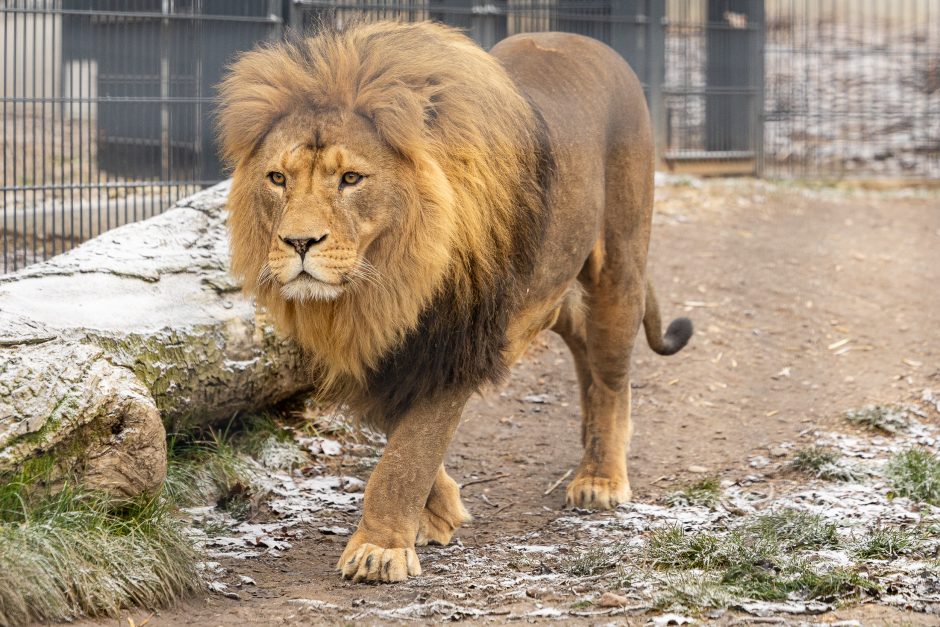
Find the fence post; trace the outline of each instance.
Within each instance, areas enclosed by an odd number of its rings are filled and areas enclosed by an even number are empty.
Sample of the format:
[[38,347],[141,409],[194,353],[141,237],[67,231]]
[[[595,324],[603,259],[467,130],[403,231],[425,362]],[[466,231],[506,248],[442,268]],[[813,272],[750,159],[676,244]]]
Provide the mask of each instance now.
[[448,25],[469,31],[473,25],[472,12],[473,0],[430,0],[429,5],[429,15],[430,19],[444,23]]
[[752,10],[751,19],[756,30],[752,32],[751,40],[752,46],[751,56],[752,62],[751,86],[754,90],[751,112],[752,118],[752,148],[756,157],[756,176],[763,176],[764,170],[764,118],[765,96],[764,88],[765,80],[765,55],[766,33],[765,0],[755,0],[755,5]]
[[[160,23],[160,80],[159,85],[160,107],[160,134],[161,174],[162,180],[171,180],[170,164],[171,152],[170,129],[170,109],[169,105],[170,89],[170,44],[171,40],[170,29],[170,20],[165,16]],[[161,14],[167,16],[173,13],[173,0],[161,0]]]
[[471,36],[485,49],[489,49],[507,36],[507,10],[508,0],[490,0],[482,4],[474,4],[472,8],[472,23]]
[[666,106],[663,90],[665,79],[665,3],[658,0],[650,0],[648,4],[647,21],[646,27],[647,31],[646,70],[647,99],[650,112],[655,151],[658,163],[664,158],[667,146],[667,123]]
[[645,13],[642,9],[644,5],[651,3],[646,0],[610,0],[609,6],[610,10],[609,45],[624,57],[638,75],[642,83],[646,83],[646,79],[642,75],[646,68],[641,55],[646,48],[644,26],[641,19]]
[[753,134],[757,131],[752,125],[753,89],[755,70],[753,41],[756,35],[754,19],[763,16],[763,0],[708,0],[706,32],[706,90],[711,92],[706,98],[706,151],[749,151],[754,145]]

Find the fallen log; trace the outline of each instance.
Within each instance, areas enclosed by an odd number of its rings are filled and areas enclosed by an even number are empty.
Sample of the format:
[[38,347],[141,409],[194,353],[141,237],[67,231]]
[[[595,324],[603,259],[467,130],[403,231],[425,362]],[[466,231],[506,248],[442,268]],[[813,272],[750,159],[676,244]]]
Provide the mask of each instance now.
[[0,474],[39,456],[52,457],[58,467],[78,474],[87,486],[123,495],[151,493],[160,487],[166,472],[166,428],[175,431],[215,424],[239,412],[259,409],[310,389],[310,382],[299,349],[276,335],[273,326],[241,293],[227,273],[228,245],[224,221],[228,183],[223,183],[183,200],[157,217],[113,229],[58,257],[0,278]]

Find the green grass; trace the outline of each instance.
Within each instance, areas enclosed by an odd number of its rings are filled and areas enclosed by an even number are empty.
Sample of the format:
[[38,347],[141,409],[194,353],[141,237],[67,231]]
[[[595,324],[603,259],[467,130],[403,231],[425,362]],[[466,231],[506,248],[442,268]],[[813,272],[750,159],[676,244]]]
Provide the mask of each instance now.
[[869,473],[856,465],[848,463],[838,451],[827,447],[817,446],[812,446],[798,451],[790,465],[793,469],[817,479],[829,481],[860,481],[867,477]]
[[182,506],[202,505],[217,502],[233,492],[238,491],[257,482],[257,465],[250,457],[235,448],[227,434],[211,430],[206,436],[187,440],[171,438],[168,447],[169,466],[164,490],[171,499]]
[[167,605],[202,585],[196,569],[198,554],[166,498],[116,500],[77,489],[68,479],[59,479],[53,488],[46,484],[47,476],[22,473],[0,478],[0,625],[69,620],[79,616],[114,616],[123,608],[135,606],[154,608]]
[[887,466],[886,473],[895,493],[900,496],[908,497],[915,501],[927,503],[933,505],[940,505],[940,458],[925,448],[914,448],[897,454],[892,457]]
[[803,549],[813,550],[837,548],[842,544],[835,524],[825,522],[820,516],[799,510],[786,509],[757,516],[745,528],[752,538],[776,542],[784,552]]
[[307,462],[309,458],[287,431],[268,415],[250,417],[241,423],[222,430],[210,430],[201,434],[191,434],[187,437],[171,437],[168,446],[169,466],[165,489],[172,499],[184,507],[214,503],[227,510],[238,518],[244,518],[251,508],[250,501],[265,490],[261,480],[264,468],[275,470],[288,470]]
[[270,415],[262,415],[252,418],[248,425],[244,426],[233,440],[233,445],[245,454],[256,460],[265,468],[276,470],[289,470],[300,466],[309,461],[309,456],[298,444],[289,432]]
[[667,498],[669,505],[673,507],[694,505],[713,508],[717,505],[721,495],[721,488],[720,483],[717,477],[706,477],[696,482],[692,483],[677,491],[672,493]]
[[675,572],[669,574],[664,582],[663,590],[657,595],[654,601],[654,608],[659,611],[678,611],[696,613],[703,608],[726,608],[733,605],[737,600],[732,592],[720,580],[720,575],[708,572],[700,573]]
[[707,532],[690,533],[677,526],[658,529],[651,533],[642,557],[649,566],[666,572],[666,587],[655,603],[658,609],[691,610],[707,607],[727,607],[740,600],[779,601],[790,599],[840,599],[860,596],[877,590],[877,586],[852,567],[817,568],[814,563],[801,557],[805,552],[840,547],[842,543],[835,526],[812,514],[795,510],[783,510],[754,516],[737,530],[722,534]]
[[593,548],[563,560],[559,568],[562,573],[577,577],[583,577],[606,573],[619,568],[622,564],[627,547],[616,544],[605,548]]
[[689,534],[679,525],[653,530],[646,551],[646,559],[653,567],[681,570],[697,568],[705,569],[722,567],[728,561],[725,554],[726,544],[719,536],[708,533]]
[[[82,490],[72,478],[58,475],[52,456],[29,461],[19,472],[0,477],[0,625],[71,620],[83,616],[115,616],[121,609],[130,607],[159,608],[203,586],[195,565],[202,557],[175,512],[179,506],[216,504],[237,518],[249,518],[255,497],[264,489],[260,484],[261,467],[252,455],[277,468],[292,468],[308,458],[273,418],[253,418],[226,430],[170,438],[168,476],[161,495],[148,499],[120,500]],[[213,520],[203,529],[208,535],[226,533],[226,525]]]
[[794,469],[814,476],[827,466],[833,465],[839,461],[841,457],[841,453],[830,448],[818,446],[812,446],[798,451],[791,465]]
[[853,554],[856,558],[866,560],[872,559],[879,560],[887,560],[918,552],[922,545],[922,540],[919,534],[911,530],[893,528],[879,527],[869,531],[866,536],[859,539],[853,548]]
[[861,409],[848,411],[845,418],[850,422],[868,429],[891,434],[905,432],[909,429],[911,421],[908,410],[902,406],[894,405],[870,405]]

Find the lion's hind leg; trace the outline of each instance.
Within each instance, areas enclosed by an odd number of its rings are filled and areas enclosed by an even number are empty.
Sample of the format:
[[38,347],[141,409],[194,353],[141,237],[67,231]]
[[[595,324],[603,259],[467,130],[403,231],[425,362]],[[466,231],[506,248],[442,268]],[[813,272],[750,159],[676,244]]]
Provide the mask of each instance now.
[[554,328],[565,340],[574,357],[581,392],[583,457],[574,478],[566,489],[566,502],[568,506],[591,509],[609,509],[629,500],[632,495],[627,470],[627,455],[633,428],[630,412],[631,396],[629,377],[630,357],[642,314],[643,300],[622,286],[643,285],[642,277],[610,277],[608,268],[602,268],[596,281],[587,281],[586,290],[588,307],[583,310],[564,310]]
[[456,529],[472,519],[461,501],[458,484],[448,475],[442,465],[439,469],[425,506],[420,516],[416,545],[423,546],[430,544],[447,545],[450,541]]

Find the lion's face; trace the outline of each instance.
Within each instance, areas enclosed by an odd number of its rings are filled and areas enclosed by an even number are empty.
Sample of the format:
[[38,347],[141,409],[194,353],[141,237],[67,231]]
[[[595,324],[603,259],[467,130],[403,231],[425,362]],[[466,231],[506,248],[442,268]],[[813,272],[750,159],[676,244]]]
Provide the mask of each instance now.
[[382,143],[368,121],[356,115],[298,113],[285,118],[272,129],[258,151],[252,172],[260,189],[257,196],[261,201],[262,222],[267,223],[270,238],[266,264],[262,269],[261,281],[271,281],[284,299],[297,301],[338,299],[346,291],[377,280],[376,269],[370,256],[370,245],[383,236],[394,236],[400,225],[396,208],[404,205],[401,186],[397,184],[398,158]]
[[[381,23],[264,46],[240,56],[220,86],[219,130],[224,160],[234,168],[228,206],[232,272],[285,333],[295,339],[313,358],[324,396],[339,398],[374,387],[372,378],[419,333],[429,349],[414,351],[427,367],[416,371],[434,386],[470,376],[471,366],[481,372],[499,360],[505,315],[511,305],[515,268],[531,263],[541,233],[542,197],[537,173],[542,153],[535,114],[499,63],[461,34],[437,26]],[[484,356],[454,357],[455,369],[441,368],[436,359],[453,338],[479,337]],[[441,63],[441,54],[452,55],[458,63]],[[435,323],[436,341],[426,326]]]

